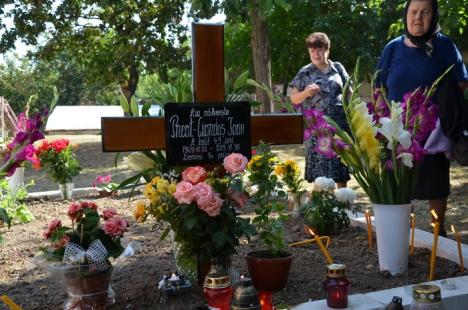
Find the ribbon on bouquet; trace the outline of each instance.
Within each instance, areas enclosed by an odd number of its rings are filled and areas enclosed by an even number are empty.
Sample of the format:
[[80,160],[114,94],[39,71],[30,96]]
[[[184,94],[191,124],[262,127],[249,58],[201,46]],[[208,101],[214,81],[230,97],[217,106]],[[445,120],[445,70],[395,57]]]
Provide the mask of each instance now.
[[64,262],[77,263],[83,263],[86,258],[90,266],[98,271],[102,271],[108,269],[109,266],[106,262],[108,252],[102,243],[99,238],[91,243],[87,250],[78,245],[74,243],[68,243],[65,249],[63,260]]

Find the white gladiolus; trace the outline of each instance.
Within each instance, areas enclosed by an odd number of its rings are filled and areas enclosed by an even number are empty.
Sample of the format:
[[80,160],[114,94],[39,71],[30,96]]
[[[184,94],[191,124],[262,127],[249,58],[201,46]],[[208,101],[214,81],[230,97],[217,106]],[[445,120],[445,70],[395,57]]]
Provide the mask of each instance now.
[[333,179],[328,178],[324,177],[317,177],[314,181],[313,189],[317,191],[332,191],[335,189],[336,185]]
[[352,189],[348,188],[341,188],[336,190],[335,191],[335,196],[337,200],[341,202],[346,203],[352,204],[356,198],[356,194]]
[[391,118],[386,117],[382,117],[380,120],[382,127],[377,130],[380,133],[389,141],[386,147],[390,150],[393,150],[394,145],[393,142],[397,142],[402,145],[405,149],[409,149],[412,143],[410,134],[404,127],[401,117],[403,110],[398,104],[392,101],[391,112]]
[[402,159],[402,163],[406,166],[410,168],[414,167],[413,166],[413,155],[410,153],[401,153],[397,156],[398,160],[400,158]]
[[128,156],[123,158],[123,164],[125,165],[132,170],[141,171],[145,169],[149,169],[154,168],[155,164],[153,160],[142,153],[140,152],[133,152]]

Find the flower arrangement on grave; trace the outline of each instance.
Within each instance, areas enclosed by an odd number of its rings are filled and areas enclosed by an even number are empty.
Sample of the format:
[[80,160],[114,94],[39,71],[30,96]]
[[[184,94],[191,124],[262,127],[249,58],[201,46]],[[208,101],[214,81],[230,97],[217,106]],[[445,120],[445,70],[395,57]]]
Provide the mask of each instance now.
[[[18,128],[12,141],[5,146],[2,150],[0,158],[0,181],[3,182],[5,177],[13,175],[16,169],[22,165],[25,161],[29,161],[33,162],[35,158],[34,156],[35,152],[34,142],[44,138],[43,131],[43,126],[48,115],[47,111],[40,113],[36,113],[34,117],[28,118],[24,113],[20,113],[18,117]],[[6,208],[0,205],[0,221],[6,223],[9,227],[11,223],[11,219]],[[20,208],[20,213],[22,209],[26,212],[27,209]],[[5,202],[5,198],[3,196],[1,200]],[[2,237],[0,234],[0,242],[2,241]]]
[[92,202],[83,201],[70,204],[66,213],[71,221],[71,227],[63,225],[61,219],[53,219],[48,225],[42,236],[50,243],[43,248],[40,254],[35,257],[35,262],[40,266],[45,266],[47,270],[58,274],[63,278],[69,294],[69,298],[65,304],[64,309],[76,309],[76,307],[95,309],[113,303],[113,293],[109,286],[113,267],[110,259],[119,257],[124,251],[121,240],[129,225],[127,221],[118,215],[115,209],[111,208],[99,210],[97,205]]
[[119,185],[119,184],[112,182],[112,177],[109,173],[108,175],[100,175],[96,176],[96,177],[92,184],[92,187],[97,189],[100,195],[101,196],[105,197],[106,196],[110,196],[116,193],[118,189]]
[[[304,134],[305,138],[311,135],[317,136],[316,151],[329,158],[338,156],[347,166],[350,172],[369,197],[373,203],[390,204],[404,204],[410,202],[417,176],[419,164],[422,160],[424,154],[423,143],[435,127],[437,118],[437,107],[431,99],[440,78],[428,89],[417,89],[412,92],[405,94],[402,102],[387,101],[384,89],[373,89],[372,100],[368,103],[361,100],[358,95],[360,85],[357,80],[357,67],[351,78],[351,82],[356,88],[350,96],[343,96],[342,104],[349,126],[349,132],[342,129],[331,119],[318,110],[308,109],[303,112],[307,124]],[[350,82],[345,85],[344,93],[348,93]]]
[[[78,175],[81,169],[80,165],[75,153],[77,146],[76,144],[72,144],[66,139],[60,139],[52,141],[44,140],[38,145],[35,153],[37,160],[33,163],[33,167],[37,170],[44,168],[48,176],[61,185],[61,187],[65,187],[67,183],[71,183],[73,178]],[[69,198],[66,194],[64,198]]]
[[255,206],[255,216],[252,221],[257,230],[260,239],[272,256],[282,256],[286,251],[287,246],[284,238],[284,234],[283,223],[287,220],[288,216],[285,212],[286,208],[285,204],[286,192],[284,189],[284,183],[281,182],[275,170],[278,165],[282,165],[276,155],[272,153],[269,145],[262,142],[255,150],[255,154],[249,162],[247,169],[249,173],[247,177],[252,186],[256,188],[255,192],[251,194],[250,200]]
[[206,262],[215,257],[226,257],[235,253],[241,237],[248,237],[255,232],[247,219],[239,217],[239,210],[244,206],[248,199],[243,189],[242,174],[249,160],[244,156],[237,153],[233,153],[224,159],[225,175],[218,167],[208,172],[201,166],[191,166],[187,168],[180,174],[174,171],[154,177],[145,187],[144,194],[148,201],[144,202],[138,202],[134,214],[137,220],[143,222],[149,217],[153,217],[163,225],[162,240],[172,231],[174,240],[178,245],[178,255],[177,259],[193,265],[195,258],[200,262]]
[[301,213],[303,214],[304,224],[315,231],[316,234],[321,235],[328,235],[339,231],[344,228],[349,226],[350,221],[346,212],[353,203],[356,198],[356,193],[352,190],[348,188],[343,188],[337,189],[334,180],[324,177],[319,177],[314,180],[313,190],[310,194],[310,201],[301,208]]

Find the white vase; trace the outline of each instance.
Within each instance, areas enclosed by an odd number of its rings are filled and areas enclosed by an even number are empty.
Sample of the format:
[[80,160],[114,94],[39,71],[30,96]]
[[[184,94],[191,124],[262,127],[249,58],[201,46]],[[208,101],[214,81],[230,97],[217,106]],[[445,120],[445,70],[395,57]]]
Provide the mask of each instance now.
[[25,171],[24,167],[18,167],[13,174],[9,177],[7,177],[10,189],[15,191],[19,188],[23,186],[24,186],[24,171]]
[[62,199],[67,200],[68,200],[72,199],[74,186],[74,183],[67,183],[63,184],[59,184],[60,196],[61,194]]
[[406,271],[408,266],[409,248],[410,224],[410,218],[411,204],[393,205],[373,204],[373,209],[375,220],[377,242],[380,271],[388,270],[393,275],[401,274]]

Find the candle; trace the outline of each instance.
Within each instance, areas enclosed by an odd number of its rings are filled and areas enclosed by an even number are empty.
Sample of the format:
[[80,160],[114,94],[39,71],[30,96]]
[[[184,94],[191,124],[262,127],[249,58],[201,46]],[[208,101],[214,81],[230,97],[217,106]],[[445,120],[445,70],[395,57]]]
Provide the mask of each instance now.
[[457,243],[458,250],[460,263],[460,268],[463,273],[464,269],[464,265],[463,256],[462,252],[461,247],[460,235],[459,234],[456,230],[454,226],[455,225],[451,225],[451,228],[455,235]]
[[367,211],[366,209],[365,214],[367,224],[368,240],[369,248],[372,248],[372,231],[371,216],[368,209]]
[[431,281],[433,280],[433,276],[435,265],[436,258],[437,246],[439,230],[439,223],[437,222],[431,224],[434,228],[434,236],[431,254],[430,261],[430,266],[429,281]]
[[22,310],[21,307],[20,307],[15,303],[7,296],[6,295],[2,295],[1,297],[0,295],[0,300],[1,300],[12,310]]
[[410,255],[413,255],[414,251],[414,242],[415,224],[416,224],[415,215],[414,213],[411,213],[411,230],[412,228],[411,235],[410,251]]
[[[314,239],[307,239],[305,240],[289,244],[288,246],[292,246],[290,247],[296,246],[300,246],[308,244],[314,243],[317,241]],[[331,240],[329,236],[321,236],[318,238],[322,240],[326,240],[326,242],[325,247],[328,248],[329,246],[330,240]]]
[[319,246],[320,249],[324,255],[326,260],[328,264],[333,264],[333,260],[332,258],[326,249],[321,240],[317,233],[316,235],[309,227],[309,229],[310,233],[313,235],[315,240]]

